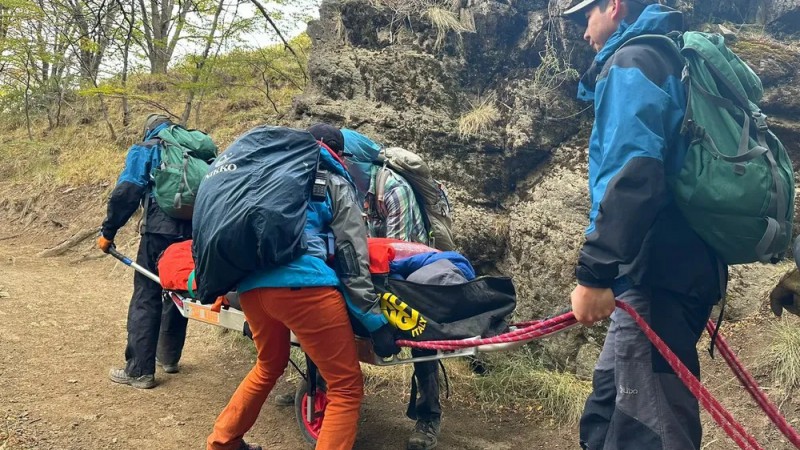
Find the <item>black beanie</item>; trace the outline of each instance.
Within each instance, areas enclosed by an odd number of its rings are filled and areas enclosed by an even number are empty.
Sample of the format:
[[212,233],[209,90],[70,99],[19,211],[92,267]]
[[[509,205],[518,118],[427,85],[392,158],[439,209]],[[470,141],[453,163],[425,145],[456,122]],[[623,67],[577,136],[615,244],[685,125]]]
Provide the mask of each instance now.
[[344,150],[344,138],[342,133],[339,128],[325,123],[319,123],[308,128],[308,131],[319,141],[320,141],[326,145],[337,154],[342,154]]

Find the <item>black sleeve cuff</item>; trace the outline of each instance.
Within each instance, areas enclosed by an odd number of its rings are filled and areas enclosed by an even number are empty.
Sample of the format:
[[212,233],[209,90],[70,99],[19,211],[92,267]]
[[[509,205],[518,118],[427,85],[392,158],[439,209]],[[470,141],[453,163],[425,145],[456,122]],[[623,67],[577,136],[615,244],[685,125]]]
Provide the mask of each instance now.
[[109,240],[113,240],[118,231],[117,229],[106,228],[105,226],[101,228],[101,235],[105,238]]
[[601,280],[596,278],[588,269],[584,267],[579,265],[577,266],[575,271],[577,280],[579,284],[586,287],[597,288],[612,288],[615,279],[609,279]]

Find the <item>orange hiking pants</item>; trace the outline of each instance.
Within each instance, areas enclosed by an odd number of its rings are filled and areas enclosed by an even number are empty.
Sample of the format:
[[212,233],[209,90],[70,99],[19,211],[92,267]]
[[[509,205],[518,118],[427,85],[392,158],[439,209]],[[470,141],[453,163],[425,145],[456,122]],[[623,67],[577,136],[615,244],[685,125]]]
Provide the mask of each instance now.
[[294,332],[303,349],[315,363],[327,384],[328,403],[316,449],[333,450],[350,450],[355,440],[361,400],[363,396],[363,380],[358,361],[354,335],[348,318],[344,299],[339,291],[331,287],[318,287],[291,290],[287,288],[260,288],[241,294],[241,305],[251,329],[258,355],[256,364],[237,388],[228,404],[216,420],[212,434],[207,439],[207,450],[237,450],[245,433],[252,427],[268,395],[288,364],[290,344],[290,329]]

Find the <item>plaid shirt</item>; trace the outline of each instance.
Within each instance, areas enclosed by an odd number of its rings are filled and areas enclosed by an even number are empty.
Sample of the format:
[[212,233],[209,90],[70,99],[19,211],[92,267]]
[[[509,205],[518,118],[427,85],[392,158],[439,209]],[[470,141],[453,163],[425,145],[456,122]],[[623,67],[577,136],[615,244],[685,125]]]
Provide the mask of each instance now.
[[427,245],[429,241],[423,216],[413,190],[407,181],[389,168],[390,175],[386,181],[384,192],[384,200],[382,204],[376,201],[375,195],[377,174],[382,168],[375,166],[372,171],[370,186],[365,202],[369,233],[373,237],[382,237],[420,243]]

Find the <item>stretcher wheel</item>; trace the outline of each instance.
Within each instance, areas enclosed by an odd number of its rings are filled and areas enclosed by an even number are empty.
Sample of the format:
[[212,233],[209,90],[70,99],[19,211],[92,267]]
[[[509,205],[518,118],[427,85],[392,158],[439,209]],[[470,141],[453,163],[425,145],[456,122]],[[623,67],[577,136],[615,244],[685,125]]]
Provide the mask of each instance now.
[[321,428],[326,408],[328,404],[328,399],[324,382],[318,382],[312,405],[314,409],[313,419],[309,422],[307,412],[308,386],[306,381],[302,381],[298,387],[295,396],[295,409],[296,417],[299,427],[304,439],[311,444],[316,444]]

